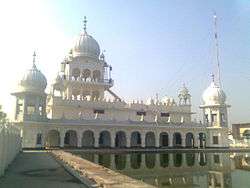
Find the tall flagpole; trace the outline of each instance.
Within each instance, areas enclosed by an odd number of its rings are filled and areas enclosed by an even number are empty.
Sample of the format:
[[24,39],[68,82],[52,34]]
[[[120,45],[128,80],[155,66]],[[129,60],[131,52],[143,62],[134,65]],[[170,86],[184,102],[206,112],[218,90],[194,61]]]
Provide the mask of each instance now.
[[218,36],[217,31],[217,16],[215,12],[214,14],[214,35],[215,39],[216,55],[217,67],[217,71],[216,75],[217,79],[216,78],[217,84],[220,86],[218,87],[222,87],[221,82],[220,67],[219,52]]

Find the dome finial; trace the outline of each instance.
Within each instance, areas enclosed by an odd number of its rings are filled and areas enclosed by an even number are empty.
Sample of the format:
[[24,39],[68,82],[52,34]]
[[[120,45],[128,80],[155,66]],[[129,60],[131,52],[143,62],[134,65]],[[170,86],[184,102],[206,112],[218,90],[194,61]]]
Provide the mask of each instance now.
[[87,30],[86,32],[87,26],[87,19],[85,15],[84,18],[84,22],[83,20],[84,24],[84,31],[86,34]]
[[211,74],[212,80],[213,83],[215,81],[215,77],[214,74]]
[[35,61],[36,63],[36,52],[34,50],[33,57],[33,68],[36,68]]

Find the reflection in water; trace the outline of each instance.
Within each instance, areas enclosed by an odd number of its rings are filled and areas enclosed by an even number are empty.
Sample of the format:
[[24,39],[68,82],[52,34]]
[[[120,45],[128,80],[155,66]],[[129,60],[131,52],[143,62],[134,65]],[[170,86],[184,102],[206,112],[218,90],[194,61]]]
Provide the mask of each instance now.
[[108,168],[110,167],[111,157],[111,155],[109,154],[101,154],[103,155],[99,155],[98,160],[98,164],[99,164]]
[[115,165],[117,170],[121,170],[125,169],[126,165],[126,155],[120,155],[122,154],[117,155],[116,153],[115,158]]
[[146,162],[145,160],[146,164],[145,162],[147,168],[151,169],[155,167],[155,159],[156,155],[152,153],[147,153],[146,155],[145,153],[145,158]]
[[168,166],[169,164],[169,154],[167,153],[163,153],[159,154],[160,156],[160,166],[164,168]]
[[130,161],[131,163],[131,168],[135,169],[139,169],[141,165],[141,154],[137,153],[133,153],[132,152]]
[[193,153],[186,153],[186,160],[187,166],[194,166],[195,162],[195,154]]
[[[142,180],[147,183],[155,186],[161,188],[173,187],[177,188],[188,187],[202,187],[217,188],[221,187],[226,188],[232,188],[232,165],[236,168],[250,171],[250,161],[250,155],[245,156],[241,155],[234,156],[234,160],[230,160],[230,153],[206,153],[202,152],[198,153],[188,153],[142,153],[120,154],[91,154],[81,153],[81,157],[104,166],[112,169],[136,179]],[[250,186],[250,180],[246,179],[249,183]],[[250,172],[249,173],[250,178]]]
[[182,154],[180,153],[174,153],[174,166],[176,167],[180,167],[182,164]]
[[205,153],[199,153],[198,157],[199,155],[199,162],[201,166],[205,166],[207,162],[207,161]]

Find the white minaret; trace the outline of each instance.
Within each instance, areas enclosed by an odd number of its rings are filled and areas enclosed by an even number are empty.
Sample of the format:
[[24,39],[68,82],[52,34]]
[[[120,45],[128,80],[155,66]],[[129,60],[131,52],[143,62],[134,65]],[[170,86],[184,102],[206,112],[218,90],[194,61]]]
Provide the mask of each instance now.
[[27,70],[20,82],[19,82],[17,91],[11,94],[16,97],[15,120],[18,121],[41,121],[46,120],[46,98],[47,96],[45,92],[46,86],[47,86],[47,82],[46,77],[42,74],[40,70],[38,70],[35,64],[36,53],[34,51],[33,58],[33,64],[31,69]]
[[217,84],[216,84],[214,79],[214,75],[212,75],[212,81],[210,85],[203,93],[202,97],[203,103],[200,107],[203,111],[203,120],[205,125],[209,127],[228,127],[228,117],[227,108],[231,106],[226,104],[226,95],[219,85]]
[[203,121],[204,125],[208,127],[210,131],[209,130],[210,143],[208,143],[208,146],[215,147],[228,147],[228,115],[227,108],[231,106],[226,104],[226,95],[222,88],[220,74],[220,70],[219,53],[218,46],[217,23],[217,17],[218,16],[214,15],[215,35],[216,58],[217,64],[217,73],[216,77],[212,74],[212,81],[209,87],[203,92],[202,99],[202,105],[200,105],[200,107],[203,111]]

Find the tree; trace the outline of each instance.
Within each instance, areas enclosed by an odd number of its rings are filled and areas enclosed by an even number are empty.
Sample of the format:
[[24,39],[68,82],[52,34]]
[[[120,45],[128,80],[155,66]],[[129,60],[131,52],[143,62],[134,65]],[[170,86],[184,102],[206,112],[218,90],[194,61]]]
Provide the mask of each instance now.
[[0,104],[0,124],[5,124],[7,120],[6,116],[7,118],[7,114],[2,111],[2,107]]

